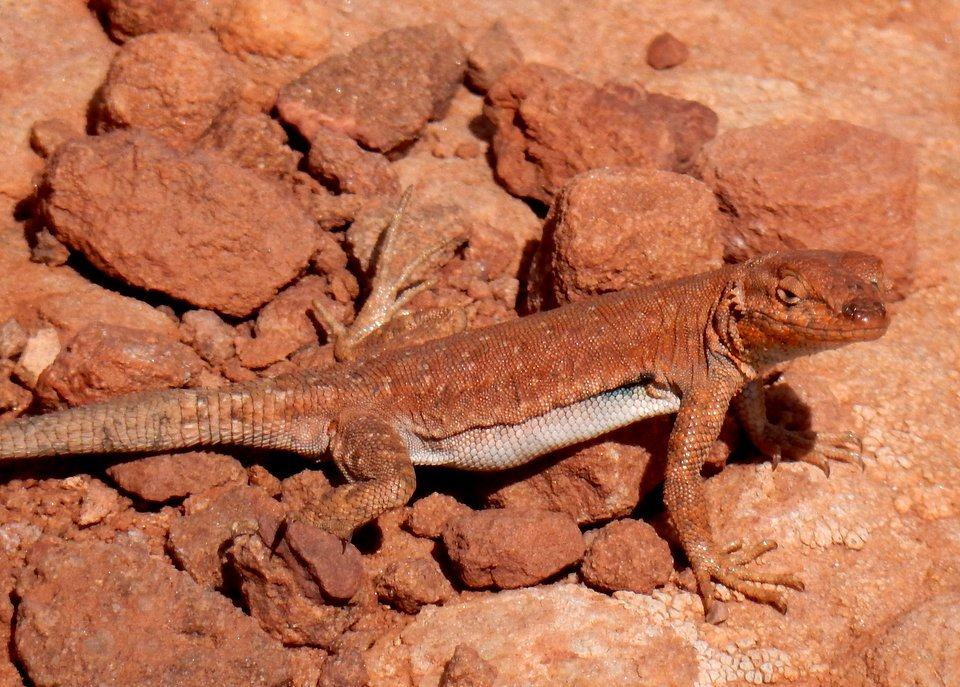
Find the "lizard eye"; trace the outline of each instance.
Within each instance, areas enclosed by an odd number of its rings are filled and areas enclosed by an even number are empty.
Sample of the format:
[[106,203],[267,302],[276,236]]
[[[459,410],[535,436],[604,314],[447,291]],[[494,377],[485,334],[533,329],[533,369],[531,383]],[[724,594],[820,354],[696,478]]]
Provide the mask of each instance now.
[[806,295],[806,290],[802,282],[797,278],[789,274],[781,279],[776,290],[777,298],[786,305],[791,306],[800,302]]

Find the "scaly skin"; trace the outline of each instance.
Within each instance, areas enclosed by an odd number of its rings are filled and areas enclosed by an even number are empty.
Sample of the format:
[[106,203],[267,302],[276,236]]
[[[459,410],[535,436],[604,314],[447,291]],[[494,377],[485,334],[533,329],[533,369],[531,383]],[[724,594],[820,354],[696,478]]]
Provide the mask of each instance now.
[[[165,451],[196,446],[232,445],[291,450],[310,456],[330,455],[350,483],[317,499],[299,517],[347,538],[356,527],[407,501],[415,489],[414,464],[440,464],[491,471],[506,466],[506,460],[464,455],[464,446],[495,446],[511,430],[512,441],[554,448],[583,439],[582,432],[557,430],[556,417],[588,418],[594,435],[659,412],[678,411],[669,446],[664,498],[671,521],[694,571],[709,621],[722,621],[725,611],[715,598],[715,581],[784,610],[783,593],[762,583],[803,588],[794,575],[750,570],[744,565],[775,546],[773,542],[719,545],[713,539],[700,472],[730,403],[745,389],[737,405],[750,437],[772,458],[806,452],[823,466],[828,458],[852,459],[856,454],[848,438],[793,434],[766,422],[761,375],[775,365],[798,356],[881,336],[889,324],[880,291],[880,261],[864,254],[799,251],[769,255],[688,278],[603,296],[521,319],[344,364],[327,370],[211,391],[165,391],[120,398],[110,402],[15,421],[0,427],[0,459],[68,454]],[[523,451],[525,461],[539,450]]]

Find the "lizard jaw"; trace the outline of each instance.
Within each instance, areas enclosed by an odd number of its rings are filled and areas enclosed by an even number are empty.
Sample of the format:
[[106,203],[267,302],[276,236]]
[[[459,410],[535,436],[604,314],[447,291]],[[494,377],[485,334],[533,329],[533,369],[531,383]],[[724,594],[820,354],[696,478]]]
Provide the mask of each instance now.
[[885,310],[881,304],[876,315],[872,315],[867,319],[858,314],[854,316],[846,315],[857,324],[846,324],[842,326],[820,327],[799,324],[785,321],[760,311],[754,311],[752,315],[771,323],[781,331],[780,335],[783,339],[804,340],[812,342],[835,343],[849,343],[879,339],[886,331],[889,325],[889,321]]

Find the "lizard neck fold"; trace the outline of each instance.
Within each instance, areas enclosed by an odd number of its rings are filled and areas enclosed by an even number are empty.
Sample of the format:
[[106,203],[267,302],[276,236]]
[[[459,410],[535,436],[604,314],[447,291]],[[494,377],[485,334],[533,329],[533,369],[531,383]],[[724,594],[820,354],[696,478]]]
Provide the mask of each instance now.
[[739,371],[746,381],[758,378],[760,373],[751,362],[749,353],[737,328],[737,319],[743,312],[743,287],[738,279],[734,278],[727,281],[714,308],[706,338],[707,353],[727,360]]

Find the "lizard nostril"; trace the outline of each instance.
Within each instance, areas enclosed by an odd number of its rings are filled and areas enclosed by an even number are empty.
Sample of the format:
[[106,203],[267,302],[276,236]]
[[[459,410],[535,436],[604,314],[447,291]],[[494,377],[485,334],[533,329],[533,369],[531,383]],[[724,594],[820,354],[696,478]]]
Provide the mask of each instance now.
[[855,298],[846,304],[843,309],[843,313],[848,317],[855,320],[866,323],[872,320],[881,320],[885,318],[886,314],[885,306],[881,301],[867,298]]

